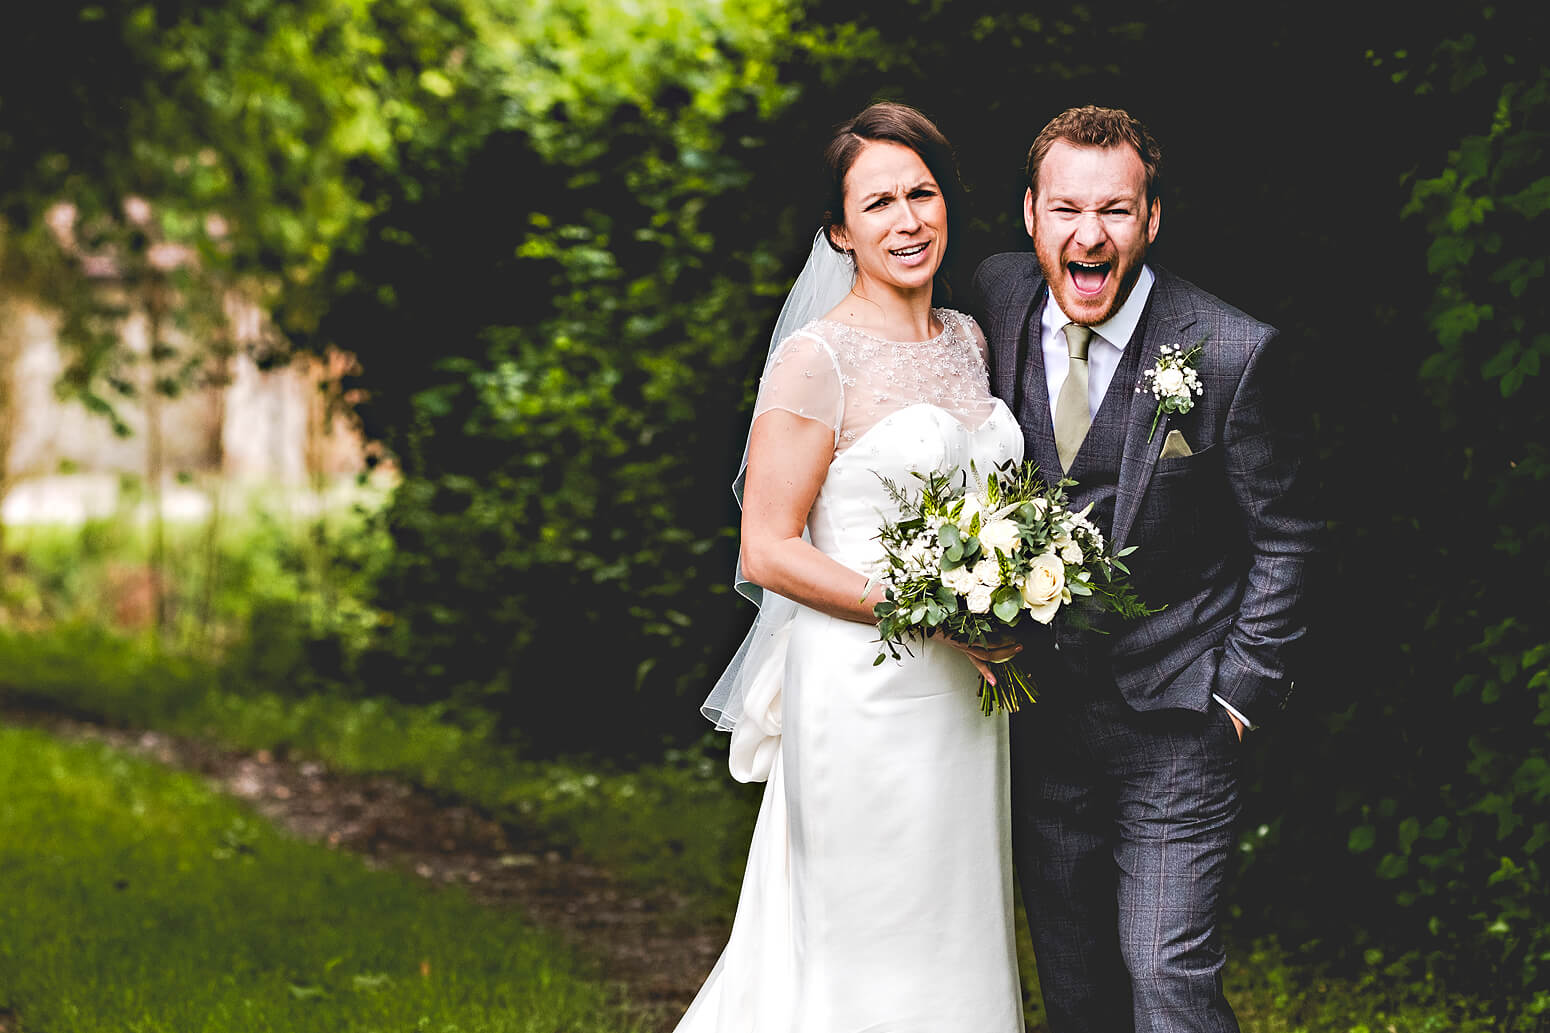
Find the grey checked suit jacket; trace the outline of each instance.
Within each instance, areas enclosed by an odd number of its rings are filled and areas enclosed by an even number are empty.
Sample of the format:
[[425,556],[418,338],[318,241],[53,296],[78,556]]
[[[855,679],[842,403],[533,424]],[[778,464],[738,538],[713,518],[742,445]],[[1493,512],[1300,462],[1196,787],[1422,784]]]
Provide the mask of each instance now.
[[[1300,442],[1268,402],[1279,381],[1272,368],[1278,331],[1156,266],[1148,317],[1126,347],[1140,347],[1140,371],[1153,367],[1164,344],[1186,349],[1205,341],[1196,367],[1205,390],[1187,415],[1163,415],[1148,441],[1157,401],[1143,384],[1111,384],[1109,390],[1137,390],[1124,443],[1110,538],[1116,551],[1133,544],[1138,550],[1127,559],[1136,589],[1149,605],[1167,607],[1157,615],[1114,625],[1106,641],[1115,684],[1137,711],[1180,707],[1204,712],[1216,693],[1260,726],[1274,719],[1290,692],[1287,652],[1303,635],[1302,598],[1307,567],[1322,525],[1310,517],[1298,483]],[[1004,253],[987,259],[975,273],[972,309],[981,322],[991,351],[992,390],[1014,408],[1020,363],[1036,363],[1035,385],[1044,385],[1038,323],[1047,291],[1033,253]],[[1039,447],[1039,436],[1053,437],[1047,392],[1033,389],[1021,399],[1021,420],[1029,457],[1053,452]],[[1170,429],[1182,432],[1193,454],[1159,460],[1159,453]]]

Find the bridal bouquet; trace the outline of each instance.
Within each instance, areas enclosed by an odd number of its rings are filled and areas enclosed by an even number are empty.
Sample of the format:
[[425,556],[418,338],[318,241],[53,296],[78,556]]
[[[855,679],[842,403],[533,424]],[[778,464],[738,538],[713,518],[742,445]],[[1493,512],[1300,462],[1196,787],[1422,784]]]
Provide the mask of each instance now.
[[[1024,616],[1048,625],[1063,607],[1070,607],[1072,618],[1090,626],[1090,617],[1071,605],[1078,596],[1095,604],[1082,609],[1115,612],[1126,619],[1151,613],[1123,579],[1130,572],[1122,560],[1134,547],[1112,554],[1085,509],[1078,513],[1068,507],[1064,480],[1052,486],[1039,479],[1036,465],[1006,462],[989,474],[979,488],[970,488],[962,472],[915,474],[922,486],[912,493],[885,477],[882,482],[902,514],[899,520],[885,523],[877,536],[885,550],[880,577],[886,598],[874,608],[883,647],[873,665],[899,653],[907,638],[939,633],[980,645],[1019,623]],[[1005,675],[993,687],[981,676],[979,696],[983,712],[1019,710],[1019,694],[1035,702],[1034,685],[1012,660],[1000,665]]]

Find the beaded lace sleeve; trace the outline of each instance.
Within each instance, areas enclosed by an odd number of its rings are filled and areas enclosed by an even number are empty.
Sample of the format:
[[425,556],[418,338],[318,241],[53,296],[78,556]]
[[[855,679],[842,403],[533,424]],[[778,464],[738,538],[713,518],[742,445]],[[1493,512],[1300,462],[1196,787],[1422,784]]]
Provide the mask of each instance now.
[[836,358],[828,343],[805,328],[790,336],[779,345],[761,381],[753,415],[754,419],[771,410],[781,410],[822,423],[834,433],[837,441],[845,407],[844,387]]

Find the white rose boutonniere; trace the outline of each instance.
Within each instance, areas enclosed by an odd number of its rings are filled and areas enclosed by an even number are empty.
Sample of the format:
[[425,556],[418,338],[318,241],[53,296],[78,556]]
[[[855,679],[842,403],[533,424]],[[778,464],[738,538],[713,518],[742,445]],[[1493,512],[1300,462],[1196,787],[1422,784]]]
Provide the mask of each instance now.
[[1187,351],[1170,345],[1161,346],[1159,359],[1153,367],[1144,371],[1144,376],[1158,404],[1148,438],[1149,443],[1155,435],[1156,427],[1163,413],[1187,414],[1193,407],[1196,396],[1204,392],[1195,365],[1206,339],[1203,338]]

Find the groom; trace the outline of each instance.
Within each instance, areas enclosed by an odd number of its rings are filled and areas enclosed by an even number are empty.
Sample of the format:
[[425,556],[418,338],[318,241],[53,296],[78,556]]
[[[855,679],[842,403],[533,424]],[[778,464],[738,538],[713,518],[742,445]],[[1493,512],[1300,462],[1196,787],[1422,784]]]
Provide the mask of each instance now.
[[[1300,461],[1293,440],[1273,414],[1278,332],[1145,260],[1160,227],[1159,147],[1144,127],[1124,111],[1086,106],[1061,113],[1040,132],[1029,153],[1024,214],[1035,252],[993,255],[975,273],[978,314],[991,350],[993,388],[1022,423],[1027,453],[1048,477],[1069,476],[1072,508],[1087,507],[1116,550],[1134,545],[1132,584],[1157,615],[1083,632],[1059,621],[1028,639],[1020,664],[1038,680],[1041,700],[1012,721],[1014,849],[1052,1033],[1238,1030],[1219,979],[1225,956],[1217,928],[1223,881],[1233,847],[1243,732],[1273,722],[1290,692],[1285,653],[1304,632],[1298,605],[1317,528],[1294,490]],[[1183,356],[1198,377],[1198,394],[1183,383]],[[1188,395],[1188,412],[1161,410]]]

